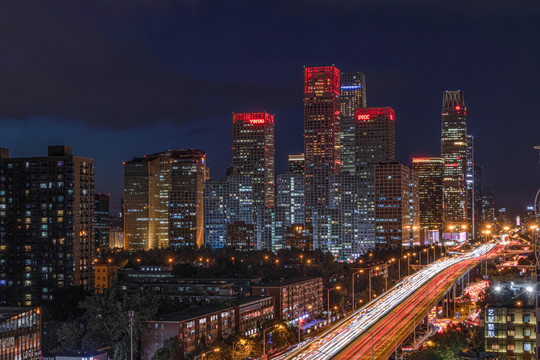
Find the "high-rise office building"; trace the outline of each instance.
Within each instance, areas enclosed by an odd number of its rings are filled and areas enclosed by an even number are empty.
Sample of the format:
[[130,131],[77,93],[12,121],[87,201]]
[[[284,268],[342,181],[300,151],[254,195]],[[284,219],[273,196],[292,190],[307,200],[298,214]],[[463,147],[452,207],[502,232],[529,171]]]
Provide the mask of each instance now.
[[292,155],[289,155],[288,158],[289,168],[289,172],[294,173],[300,174],[304,175],[305,158],[304,154],[296,154]]
[[212,248],[221,248],[227,245],[228,225],[237,222],[247,225],[254,224],[254,210],[253,206],[254,200],[252,177],[232,175],[225,181],[208,181],[205,183],[204,196],[204,229],[205,245]]
[[419,207],[418,194],[419,179],[417,173],[406,166],[398,163],[383,163],[374,165],[375,213],[375,232],[376,248],[394,248],[402,246],[411,246],[420,244]]
[[374,169],[375,164],[395,161],[395,113],[393,109],[389,107],[381,107],[379,108],[356,109],[356,163],[357,167],[356,172],[359,177],[358,200],[359,200],[358,241],[358,245],[364,252],[375,247],[375,186]]
[[199,247],[204,244],[204,185],[205,181],[209,180],[209,171],[206,165],[206,155],[204,151],[191,149],[173,152],[171,159],[171,189],[169,193],[169,200],[168,204],[169,216],[169,246],[178,247],[184,246]]
[[233,153],[232,174],[236,175],[249,176],[253,181],[254,207],[261,206],[271,207],[275,205],[274,173],[275,164],[274,141],[274,115],[263,112],[259,113],[233,113],[233,135],[232,139],[233,145]]
[[58,293],[73,286],[80,286],[87,290],[93,290],[93,273],[92,264],[95,249],[94,230],[94,164],[93,159],[72,155],[70,146],[49,146],[47,157],[11,158],[7,149],[2,149],[0,160],[0,303],[21,303],[28,307],[42,300],[55,300]]
[[109,247],[109,200],[110,194],[105,194],[99,193],[94,195],[95,207],[94,205],[95,227],[95,236],[96,248],[103,247]]
[[285,222],[285,226],[289,226],[295,224],[304,224],[305,220],[304,193],[304,179],[303,174],[299,173],[288,172],[288,173],[278,175],[277,180],[277,207],[284,208]]
[[360,72],[341,73],[341,94],[340,98],[341,106],[341,140],[341,151],[342,171],[352,174],[356,173],[356,109],[367,108],[365,75]]
[[422,229],[443,231],[443,184],[444,162],[443,158],[439,157],[418,157],[412,159],[413,169],[417,172],[419,179],[419,205],[420,217],[419,222]]
[[445,168],[443,180],[444,190],[444,222],[449,225],[456,224],[463,224],[467,219],[467,187],[466,183],[467,161],[467,134],[466,111],[463,92],[460,90],[456,91],[446,91],[443,96],[442,118],[441,154],[445,163]]
[[340,148],[340,71],[334,66],[321,66],[319,67],[305,67],[304,72],[304,138],[306,222],[311,222],[311,213],[314,208],[320,207],[324,208],[328,205],[329,175],[339,173],[341,163]]
[[204,184],[209,175],[206,165],[206,153],[201,150],[187,149],[189,150],[169,150],[164,152],[148,155],[142,158],[136,158],[124,164],[124,240],[126,249],[146,249],[171,246],[202,246],[204,238],[203,234],[204,224]]
[[395,111],[389,107],[382,107],[378,108],[356,109],[356,159],[358,166],[383,162],[391,162],[395,161]]

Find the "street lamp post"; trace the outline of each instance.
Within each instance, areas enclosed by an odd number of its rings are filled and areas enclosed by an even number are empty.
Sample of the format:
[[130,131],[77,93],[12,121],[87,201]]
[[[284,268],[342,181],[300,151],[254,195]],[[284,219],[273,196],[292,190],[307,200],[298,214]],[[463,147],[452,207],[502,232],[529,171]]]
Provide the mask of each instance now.
[[131,360],[133,360],[133,335],[134,317],[134,312],[135,311],[131,310],[129,311],[128,312],[129,321],[130,331],[130,350]]
[[358,274],[365,272],[363,271],[365,270],[361,269],[353,273],[352,276],[352,311],[355,311],[355,275]]
[[327,293],[327,318],[329,324],[330,322],[330,292],[333,290],[340,290],[341,288],[341,286],[337,286],[333,288],[328,288]]

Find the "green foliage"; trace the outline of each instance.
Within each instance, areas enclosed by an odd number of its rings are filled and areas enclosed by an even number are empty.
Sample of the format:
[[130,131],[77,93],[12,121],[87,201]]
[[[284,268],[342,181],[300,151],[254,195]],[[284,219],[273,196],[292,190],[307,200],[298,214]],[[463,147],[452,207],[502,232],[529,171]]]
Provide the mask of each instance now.
[[484,342],[483,337],[484,328],[479,326],[469,326],[462,324],[455,324],[448,327],[445,332],[436,334],[430,340],[436,345],[427,347],[415,352],[411,353],[407,356],[407,360],[451,360],[458,359],[458,354],[462,351],[482,351]]
[[110,347],[114,359],[124,359],[128,357],[130,346],[130,336],[128,310],[135,311],[133,330],[133,343],[137,346],[142,333],[146,328],[146,322],[154,318],[158,307],[149,294],[141,292],[133,293],[123,290],[118,287],[112,287],[104,290],[103,294],[95,294],[82,300],[79,305],[83,312],[79,319],[63,324],[58,330],[58,339],[64,350],[91,348],[96,349]]
[[183,355],[183,351],[180,343],[177,336],[176,338],[171,338],[164,340],[163,345],[160,349],[158,349],[154,355],[151,360],[171,360],[182,359]]

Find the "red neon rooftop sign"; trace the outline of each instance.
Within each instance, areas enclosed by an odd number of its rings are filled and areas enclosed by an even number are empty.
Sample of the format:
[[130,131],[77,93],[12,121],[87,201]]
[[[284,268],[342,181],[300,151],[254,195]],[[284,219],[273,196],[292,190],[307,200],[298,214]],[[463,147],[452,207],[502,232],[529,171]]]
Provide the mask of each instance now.
[[340,95],[340,71],[334,66],[321,66],[317,67],[308,67],[304,68],[304,94],[314,93],[316,94],[331,93],[335,93],[336,95]]
[[380,108],[368,108],[356,109],[356,121],[368,121],[374,118],[380,117],[381,116],[386,117],[395,122],[395,112],[392,108],[388,107],[382,107]]
[[265,112],[261,112],[259,113],[233,113],[233,123],[240,121],[254,125],[260,125],[267,124],[274,125],[274,114],[269,114]]

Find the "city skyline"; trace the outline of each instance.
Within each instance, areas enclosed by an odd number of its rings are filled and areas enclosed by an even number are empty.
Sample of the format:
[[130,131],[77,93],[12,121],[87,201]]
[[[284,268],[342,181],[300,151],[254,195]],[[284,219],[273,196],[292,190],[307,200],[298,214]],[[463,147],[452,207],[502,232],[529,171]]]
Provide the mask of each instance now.
[[[201,39],[213,36],[229,12],[237,11],[238,28],[225,26],[224,35],[235,37],[233,51],[260,38],[275,50],[271,54],[246,56],[247,50],[234,54],[223,45],[214,42],[199,55],[183,56],[185,50],[201,48],[198,42],[188,41],[167,51],[172,35],[165,36],[152,47],[148,40],[151,36],[165,31],[145,22],[138,30],[131,28],[121,31],[112,26],[115,20],[139,24],[141,20],[135,12],[123,20],[118,18],[124,9],[112,7],[100,15],[92,8],[87,14],[90,21],[79,23],[61,21],[48,30],[67,34],[51,40],[35,37],[48,17],[77,19],[83,12],[81,8],[62,7],[27,13],[24,21],[14,15],[19,6],[11,5],[2,16],[7,27],[16,21],[29,25],[25,33],[16,33],[34,44],[41,40],[55,51],[39,63],[27,63],[20,59],[39,56],[42,46],[32,49],[15,47],[12,37],[5,40],[9,55],[0,64],[0,71],[6,80],[0,115],[3,129],[0,141],[16,156],[46,155],[42,151],[47,145],[62,144],[71,145],[75,153],[96,159],[96,192],[111,193],[112,210],[118,210],[122,187],[122,162],[144,153],[191,147],[206,150],[212,179],[223,179],[231,160],[230,141],[230,117],[232,112],[266,111],[276,115],[276,175],[286,172],[288,155],[302,152],[302,66],[335,64],[342,72],[360,71],[365,73],[370,106],[390,106],[396,110],[397,160],[409,166],[413,156],[439,156],[440,112],[440,93],[446,90],[462,89],[467,97],[469,132],[475,136],[477,162],[483,165],[483,179],[487,188],[495,190],[496,206],[519,211],[532,202],[538,173],[529,174],[536,163],[534,135],[539,125],[534,120],[534,88],[539,70],[527,63],[516,69],[511,54],[524,54],[524,62],[537,58],[538,49],[527,40],[538,26],[533,20],[540,8],[530,2],[507,17],[501,4],[492,5],[490,13],[482,14],[481,8],[469,8],[461,14],[457,9],[425,7],[421,10],[413,5],[400,4],[392,9],[365,3],[365,14],[360,14],[361,6],[346,4],[345,9],[352,13],[345,20],[360,16],[363,24],[352,32],[357,36],[367,30],[360,49],[346,48],[346,39],[337,39],[323,55],[311,49],[315,41],[298,39],[302,24],[293,24],[304,12],[319,18],[327,10],[333,15],[343,14],[344,9],[318,3],[310,7],[274,5],[270,14],[287,25],[280,32],[295,35],[288,39],[259,30],[242,38],[246,26],[253,23],[235,5],[223,15],[212,9]],[[206,10],[205,5],[182,6],[164,3],[154,9],[158,19],[178,32],[184,28],[172,20],[182,10],[198,19]],[[134,85],[133,94],[113,86],[112,90],[125,94],[125,99],[107,90],[100,99],[96,98],[102,86],[117,78]],[[89,79],[65,63],[85,65],[93,76],[101,68],[104,80],[96,80],[99,85],[87,86]],[[111,58],[103,63],[85,60],[89,49],[100,55],[112,49]],[[68,92],[76,91],[89,102],[78,107],[69,106]],[[55,80],[48,94],[37,90],[50,69]],[[340,30],[331,28],[342,18],[330,16],[324,28],[329,29],[323,39],[334,37]],[[381,48],[381,54],[366,53],[361,48],[370,48],[380,40],[387,40],[390,46]],[[438,27],[428,15],[448,14],[456,17]],[[95,39],[87,34],[99,19],[107,24]],[[509,120],[520,133],[508,137],[503,130]],[[193,90],[193,107],[181,100],[187,88]],[[388,17],[383,29],[369,16]],[[136,100],[149,94],[144,86],[156,92],[137,107]],[[73,37],[89,40],[73,50]],[[501,22],[514,29],[508,35],[500,37],[507,27],[497,28]],[[31,78],[18,71],[34,66]],[[223,63],[210,58],[210,53],[221,53]],[[423,34],[418,30],[433,27],[433,34]],[[412,30],[407,24],[416,20],[419,26]],[[443,48],[448,48],[445,59],[438,56]],[[457,45],[448,47],[442,39],[448,39]],[[468,63],[459,58],[467,53]],[[449,25],[464,24],[460,29]],[[315,29],[321,35],[324,29]],[[514,176],[497,176],[502,173]]]

